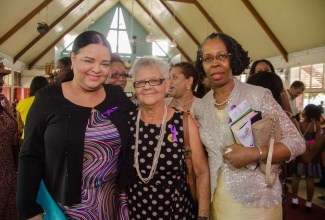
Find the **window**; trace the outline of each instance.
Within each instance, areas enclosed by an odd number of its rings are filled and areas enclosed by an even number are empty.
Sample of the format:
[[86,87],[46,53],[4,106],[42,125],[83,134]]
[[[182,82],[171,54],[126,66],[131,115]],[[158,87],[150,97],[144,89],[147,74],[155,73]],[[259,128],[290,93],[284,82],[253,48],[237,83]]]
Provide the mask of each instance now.
[[298,67],[294,67],[290,69],[290,85],[295,81],[302,81],[305,85],[306,89],[303,95],[298,97],[297,98],[297,107],[302,111],[304,107],[308,104],[314,104],[319,105],[321,101],[325,101],[325,95],[324,91],[325,87],[324,78],[324,63],[319,64],[307,65]]
[[167,57],[166,56],[165,50],[166,51],[168,50],[168,46],[169,46],[168,42],[164,41],[158,42],[155,41],[152,45],[152,55],[157,56]]
[[307,65],[306,66],[294,67],[290,69],[290,85],[295,81],[301,81],[305,84],[306,88],[306,90],[311,89],[323,89],[325,88],[324,81],[324,65],[322,62],[321,64]]
[[115,52],[119,53],[130,54],[132,53],[131,48],[130,42],[129,38],[127,34],[126,27],[123,14],[121,8],[117,7],[115,11],[113,19],[107,36],[107,39],[110,43],[112,48],[112,52],[115,53]]

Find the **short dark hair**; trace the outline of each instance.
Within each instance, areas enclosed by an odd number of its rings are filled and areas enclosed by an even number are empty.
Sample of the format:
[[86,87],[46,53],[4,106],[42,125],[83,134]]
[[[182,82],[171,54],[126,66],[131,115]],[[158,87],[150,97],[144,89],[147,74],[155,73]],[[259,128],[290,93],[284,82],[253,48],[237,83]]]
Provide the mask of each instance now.
[[110,55],[112,52],[110,44],[104,35],[96,31],[85,31],[76,37],[73,44],[72,51],[74,54],[78,54],[80,49],[81,49],[91,44],[101,44],[105,46],[109,49]]
[[250,57],[248,56],[248,52],[244,50],[241,44],[240,44],[234,39],[230,36],[226,34],[222,33],[213,33],[210,35],[199,45],[196,58],[195,65],[197,69],[200,73],[205,75],[205,74],[202,63],[202,48],[204,44],[207,40],[218,39],[222,40],[231,56],[230,57],[230,65],[232,70],[232,74],[235,76],[240,75],[244,72],[244,70],[248,68],[250,63]]
[[249,77],[246,83],[253,85],[260,86],[264,88],[266,88],[270,90],[274,99],[276,100],[281,107],[283,107],[283,103],[281,94],[284,87],[283,88],[283,83],[281,79],[278,75],[273,72],[262,71],[257,74],[253,74],[253,75]]
[[292,87],[296,89],[300,88],[301,87],[305,87],[304,83],[300,81],[295,81],[291,84],[290,89]]
[[172,67],[178,67],[182,69],[182,72],[186,79],[189,79],[187,78],[192,77],[193,79],[193,83],[191,87],[192,91],[194,91],[198,82],[199,78],[199,74],[196,69],[194,65],[194,64],[187,62],[179,62],[181,63],[177,63]]
[[70,57],[64,57],[60,59],[56,62],[61,62],[64,66],[65,67],[71,67],[72,64],[71,59]]
[[307,105],[306,105],[304,109],[305,111],[304,115],[306,116],[308,122],[310,122],[314,119],[318,121],[320,120],[321,112],[321,110],[317,105],[313,104],[309,104]]
[[48,81],[45,77],[41,76],[36,76],[36,78],[35,76],[31,82],[30,86],[30,90],[29,95],[31,96],[35,96],[35,93],[40,89],[48,85],[49,85]]
[[125,64],[121,57],[118,55],[120,54],[114,53],[111,54],[111,59],[110,63],[118,62],[122,64],[123,64],[124,68],[125,66]]
[[267,63],[270,68],[272,72],[275,72],[275,70],[271,62],[265,59],[262,59],[254,61],[250,69],[249,75],[251,76],[252,75],[256,73],[255,70],[256,66],[260,63],[262,62]]

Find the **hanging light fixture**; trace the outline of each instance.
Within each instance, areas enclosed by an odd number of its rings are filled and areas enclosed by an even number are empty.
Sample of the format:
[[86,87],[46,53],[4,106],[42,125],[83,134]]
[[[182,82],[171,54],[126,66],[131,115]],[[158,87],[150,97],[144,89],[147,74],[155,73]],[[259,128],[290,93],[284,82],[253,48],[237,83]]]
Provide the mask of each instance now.
[[152,43],[155,39],[154,40],[154,35],[153,35],[151,27],[152,17],[152,0],[151,1],[151,8],[150,15],[151,13],[150,17],[150,21],[148,25],[148,26],[150,30],[150,31],[146,38],[146,42]]
[[171,45],[170,43],[170,47],[175,48],[177,47],[177,44],[175,40],[175,29],[176,25],[174,24],[176,24],[175,15],[175,11],[173,10],[174,19],[173,24],[174,28],[172,29],[174,29],[173,34],[173,39]]
[[170,45],[170,47],[175,48],[177,47],[177,44],[174,38],[172,42]]
[[154,41],[154,37],[152,32],[150,30],[150,32],[146,37],[146,42],[152,43]]
[[133,28],[134,14],[134,0],[132,0],[132,9],[131,13],[132,11],[131,15],[132,13],[131,22],[131,29],[130,38],[130,42],[133,43],[135,42],[135,38],[137,37],[133,36]]

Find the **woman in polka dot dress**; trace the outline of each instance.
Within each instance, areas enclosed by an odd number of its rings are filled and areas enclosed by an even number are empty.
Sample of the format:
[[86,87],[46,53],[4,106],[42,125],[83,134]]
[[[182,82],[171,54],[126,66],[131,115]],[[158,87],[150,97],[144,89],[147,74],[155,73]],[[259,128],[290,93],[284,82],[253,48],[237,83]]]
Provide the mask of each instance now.
[[170,85],[170,80],[168,79],[169,67],[165,62],[153,57],[143,57],[136,62],[131,69],[131,73],[135,80],[134,85],[135,91],[140,103],[138,110],[130,112],[131,149],[133,157],[133,171],[136,175],[135,180],[128,186],[128,202],[130,219],[160,219],[164,220],[171,219],[185,219],[183,220],[195,219],[199,216],[199,219],[207,219],[209,211],[210,200],[209,181],[209,170],[206,156],[199,137],[198,128],[193,119],[189,116],[188,118],[193,165],[195,170],[198,201],[198,216],[194,216],[197,212],[194,208],[189,187],[186,181],[186,170],[184,146],[183,139],[183,124],[182,113],[171,108],[165,106],[164,97]]

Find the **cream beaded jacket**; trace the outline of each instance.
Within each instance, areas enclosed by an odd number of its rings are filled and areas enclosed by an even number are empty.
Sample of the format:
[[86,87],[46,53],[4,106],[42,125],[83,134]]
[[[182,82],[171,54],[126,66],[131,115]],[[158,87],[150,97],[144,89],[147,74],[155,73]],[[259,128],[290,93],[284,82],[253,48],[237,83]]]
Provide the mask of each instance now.
[[221,168],[223,173],[222,177],[226,184],[227,191],[231,193],[235,201],[242,203],[246,206],[265,206],[270,207],[281,203],[281,186],[278,180],[272,188],[267,187],[265,181],[265,175],[260,172],[258,168],[254,171],[244,168],[236,169],[223,161],[223,147],[230,145],[235,143],[228,123],[229,119],[228,113],[232,105],[237,106],[246,99],[254,110],[262,112],[262,117],[269,114],[275,114],[279,115],[280,124],[282,137],[281,142],[289,148],[291,156],[288,162],[300,155],[305,151],[305,143],[302,137],[297,130],[288,117],[283,111],[280,105],[274,100],[270,91],[261,87],[254,86],[241,82],[234,77],[234,85],[233,94],[230,99],[230,102],[223,111],[224,118],[219,119],[216,115],[218,112],[214,104],[213,92],[212,90],[201,100],[194,106],[194,113],[196,118],[200,125],[200,137],[207,150],[210,169],[211,187],[211,198],[213,198],[213,194],[217,184],[218,172]]

